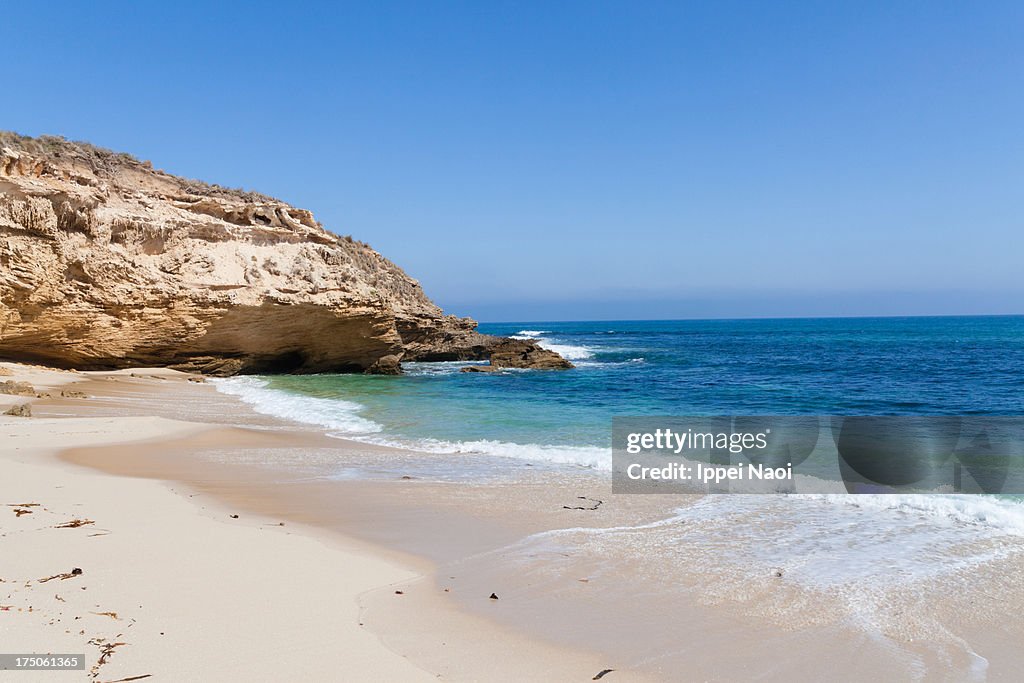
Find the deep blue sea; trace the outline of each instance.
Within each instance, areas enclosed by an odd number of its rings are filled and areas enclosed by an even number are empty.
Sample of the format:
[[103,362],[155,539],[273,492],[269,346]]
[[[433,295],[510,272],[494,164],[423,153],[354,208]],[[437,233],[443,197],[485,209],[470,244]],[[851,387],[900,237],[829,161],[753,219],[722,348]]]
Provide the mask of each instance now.
[[898,414],[1024,414],[1024,316],[945,317],[482,323],[481,332],[535,339],[573,361],[577,369],[562,371],[509,370],[492,374],[459,372],[466,363],[412,363],[403,376],[324,375],[239,378],[220,388],[238,394],[263,411],[327,427],[337,434],[449,452],[475,452],[603,467],[609,462],[611,418],[615,415]]

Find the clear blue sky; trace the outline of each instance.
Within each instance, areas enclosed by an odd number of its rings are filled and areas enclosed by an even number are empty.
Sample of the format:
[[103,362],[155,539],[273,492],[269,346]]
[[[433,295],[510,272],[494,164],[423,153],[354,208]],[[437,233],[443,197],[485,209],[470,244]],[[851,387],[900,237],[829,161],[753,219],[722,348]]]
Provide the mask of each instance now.
[[446,310],[490,320],[1024,312],[1024,2],[853,2],[720,2],[488,2],[332,3],[154,3],[14,2],[4,6],[4,59],[0,127],[28,134],[58,134],[133,153],[172,173],[263,191],[312,210],[329,229],[365,240],[405,268]]

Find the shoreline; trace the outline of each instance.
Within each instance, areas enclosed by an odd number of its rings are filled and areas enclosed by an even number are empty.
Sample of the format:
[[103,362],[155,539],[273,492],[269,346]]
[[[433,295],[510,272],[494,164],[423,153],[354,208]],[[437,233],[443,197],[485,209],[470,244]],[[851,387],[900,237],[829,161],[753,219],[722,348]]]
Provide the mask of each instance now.
[[[289,448],[337,440],[302,429],[283,434],[214,423],[183,422],[165,417],[60,417],[3,418],[3,429],[22,443],[0,459],[5,480],[17,483],[14,489],[45,502],[46,515],[75,516],[89,523],[71,530],[32,526],[34,534],[77,534],[77,544],[41,552],[24,522],[41,520],[41,513],[28,514],[0,524],[0,542],[18,531],[27,564],[4,570],[19,581],[58,561],[83,564],[81,578],[93,608],[48,597],[30,579],[12,591],[15,580],[4,577],[2,604],[23,612],[0,633],[20,635],[6,642],[38,652],[40,639],[52,644],[50,651],[87,652],[87,675],[107,644],[125,642],[110,653],[97,674],[103,680],[157,673],[181,678],[243,676],[248,680],[310,679],[469,680],[522,680],[522,676],[586,681],[604,668],[600,655],[557,646],[517,633],[437,599],[429,604],[417,596],[416,609],[428,609],[431,618],[410,629],[408,619],[384,617],[379,633],[366,627],[368,616],[389,611],[374,599],[379,594],[395,598],[397,588],[430,583],[431,562],[357,538],[338,530],[296,521],[294,514],[274,514],[258,496],[224,497],[211,492],[218,476],[234,480],[238,466],[189,461],[192,476],[171,476],[155,452],[180,448],[180,441],[217,443],[240,449],[271,445]],[[3,364],[16,372],[8,379],[32,381],[42,392],[61,381],[87,391],[88,399],[42,399],[33,403],[36,414],[80,415],[127,387],[134,393],[152,395],[156,386],[195,393],[179,373],[151,369],[83,374]],[[177,541],[179,536],[202,538],[171,551],[157,552],[160,541],[143,532],[147,527]],[[112,544],[109,536],[131,537],[131,542],[98,555],[89,552],[89,542]],[[42,482],[59,477],[65,482],[61,497],[47,491]],[[97,499],[94,492],[139,506],[115,506]],[[81,672],[62,672],[47,680],[83,680]],[[133,464],[114,463],[109,453],[131,453]],[[330,571],[315,577],[301,570],[307,563]],[[290,661],[297,651],[319,654],[304,663]],[[91,618],[90,629],[59,629],[70,618],[78,627]],[[205,586],[200,593],[182,576],[191,573]],[[141,606],[128,607],[125,592],[137,593]],[[144,585],[124,585],[118,575],[130,574]],[[77,533],[100,525],[102,519],[103,537]],[[176,582],[190,587],[160,599]],[[100,590],[88,580],[99,573],[104,577]],[[619,680],[645,680],[621,670]],[[251,604],[240,609],[231,597]],[[152,552],[152,562],[136,559]],[[235,663],[224,662],[226,648]],[[173,653],[188,652],[187,662]],[[64,433],[44,434],[60,426]],[[35,603],[30,613],[22,603]]]
[[[445,455],[415,452],[328,436],[327,431],[256,413],[239,400],[165,370],[82,374],[92,398],[41,401],[38,414],[85,421],[128,416],[186,417],[196,431],[165,434],[147,445],[77,443],[59,454],[60,461],[103,473],[161,482],[203,514],[207,501],[217,512],[213,524],[241,526],[266,518],[276,532],[307,536],[326,548],[335,544],[405,573],[400,579],[348,596],[358,607],[358,621],[393,655],[445,680],[589,679],[604,669],[614,669],[614,680],[745,680],[756,672],[770,680],[814,680],[838,668],[855,679],[899,677],[929,679],[954,671],[971,680],[997,679],[1020,664],[1013,644],[1021,629],[1004,633],[995,627],[1024,605],[1024,572],[1015,550],[981,568],[950,574],[934,585],[860,582],[863,600],[840,583],[808,584],[799,579],[800,554],[783,554],[798,563],[781,574],[775,565],[746,565],[743,557],[761,546],[802,542],[786,530],[799,523],[798,501],[770,509],[753,503],[765,497],[610,496],[610,481],[566,468],[533,468],[527,465],[492,480],[443,481],[410,475],[414,463],[444,462]],[[869,572],[886,563],[864,547]],[[996,585],[1003,591],[998,604],[987,596]],[[831,508],[823,513],[844,520],[849,513]],[[600,506],[578,505],[578,498],[603,501]],[[336,476],[353,469],[373,476]]]

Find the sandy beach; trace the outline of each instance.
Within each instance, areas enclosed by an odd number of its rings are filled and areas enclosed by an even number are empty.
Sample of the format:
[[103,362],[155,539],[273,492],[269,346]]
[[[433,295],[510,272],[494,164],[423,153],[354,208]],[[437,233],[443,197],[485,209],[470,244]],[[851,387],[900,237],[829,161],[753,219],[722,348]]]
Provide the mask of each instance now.
[[[745,559],[745,554],[794,542],[802,535],[793,502],[766,517],[759,497],[611,496],[609,477],[586,469],[464,457],[467,476],[454,481],[438,476],[446,456],[340,439],[319,429],[253,412],[249,406],[181,373],[165,370],[77,373],[6,364],[7,380],[30,382],[41,398],[1,395],[2,407],[31,401],[33,417],[2,417],[0,540],[0,631],[7,651],[85,653],[86,671],[35,674],[41,680],[310,680],[593,680],[623,681],[774,680],[950,680],[1010,680],[1019,663],[1012,617],[1023,601],[1019,555],[1013,552],[929,585],[878,582],[878,591],[807,582],[797,569]],[[747,506],[755,521],[706,526],[742,513]],[[863,566],[869,575],[887,564],[878,556]]]
[[[511,632],[409,588],[422,581],[429,564],[408,555],[388,552],[341,533],[294,521],[296,517],[259,513],[266,501],[243,487],[233,487],[234,496],[211,495],[220,477],[227,481],[234,474],[223,466],[180,461],[178,474],[193,485],[159,479],[160,454],[175,453],[175,444],[227,440],[239,448],[277,440],[292,445],[318,441],[317,435],[280,435],[158,416],[92,416],[105,388],[179,396],[213,390],[185,382],[184,375],[162,370],[81,374],[2,364],[12,373],[3,380],[30,382],[38,392],[59,396],[62,386],[85,389],[89,398],[32,399],[35,415],[55,413],[61,417],[0,417],[6,444],[0,451],[3,514],[0,523],[0,637],[7,652],[85,653],[86,671],[18,673],[18,680],[216,680],[521,680],[526,679],[588,680],[607,666],[595,655],[550,645]],[[430,618],[411,627],[375,606],[373,617],[385,626],[379,634],[363,626],[367,603],[374,594],[397,600],[407,593]],[[57,457],[71,446],[94,457],[93,466],[113,471],[118,454],[131,454],[131,463],[119,462],[119,477]],[[0,409],[26,402],[22,397],[2,395]],[[640,680],[619,671],[617,680]],[[385,644],[395,644],[413,660]]]

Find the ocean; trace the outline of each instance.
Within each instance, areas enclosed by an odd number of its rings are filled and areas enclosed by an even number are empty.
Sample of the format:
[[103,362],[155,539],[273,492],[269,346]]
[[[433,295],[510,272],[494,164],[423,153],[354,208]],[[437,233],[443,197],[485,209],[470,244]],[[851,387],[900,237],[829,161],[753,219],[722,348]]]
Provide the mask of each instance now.
[[[452,456],[431,460],[430,471],[417,470],[420,475],[469,480],[503,471],[509,464],[610,470],[611,418],[616,415],[931,415],[935,414],[1024,415],[1024,316],[941,317],[482,323],[481,332],[532,339],[572,360],[577,369],[562,371],[507,370],[497,373],[460,373],[467,362],[409,363],[403,376],[334,375],[241,377],[217,381],[218,390],[241,398],[259,412],[322,427],[340,437]],[[902,510],[919,507],[921,514],[983,523],[1015,533],[1024,533],[1024,507],[1012,498],[895,496],[874,506]],[[846,496],[821,498],[842,505]]]
[[513,370],[492,374],[459,372],[467,363],[410,363],[404,376],[333,375],[248,377],[222,381],[218,387],[247,401],[260,411],[328,428],[338,435],[455,454],[472,452],[609,469],[611,418],[616,415],[773,415],[1024,414],[1024,316],[999,317],[959,317],[493,323],[480,325],[481,332],[533,339],[571,360],[578,368],[566,372]]
[[[480,325],[481,332],[533,339],[575,362],[577,369],[562,371],[507,370],[496,373],[460,373],[465,363],[411,363],[403,376],[332,375],[244,377],[216,380],[217,389],[249,403],[257,412],[319,426],[340,438],[403,447],[432,456],[378,460],[365,468],[317,462],[315,476],[340,479],[413,473],[419,478],[463,482],[514,480],[523,467],[610,476],[611,418],[617,415],[1024,415],[1024,316],[670,321],[524,322]],[[907,606],[927,598],[937,605],[956,595],[974,600],[990,594],[999,579],[978,583],[973,578],[1024,559],[1024,504],[1016,497],[968,495],[711,495],[694,502],[666,502],[662,519],[635,527],[575,527],[543,532],[501,552],[512,572],[542,572],[569,547],[574,558],[591,557],[631,575],[642,566],[661,575],[712,575],[722,595],[743,594],[751,576],[785,575],[789,584],[834,603],[844,622],[888,644],[932,637],[940,657],[963,657],[955,668],[967,679],[983,680],[986,662],[948,632],[939,608],[918,606],[910,625]],[[776,606],[782,613],[794,602]]]

